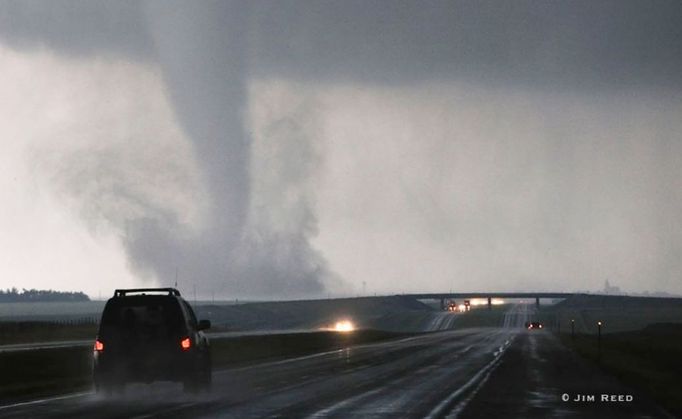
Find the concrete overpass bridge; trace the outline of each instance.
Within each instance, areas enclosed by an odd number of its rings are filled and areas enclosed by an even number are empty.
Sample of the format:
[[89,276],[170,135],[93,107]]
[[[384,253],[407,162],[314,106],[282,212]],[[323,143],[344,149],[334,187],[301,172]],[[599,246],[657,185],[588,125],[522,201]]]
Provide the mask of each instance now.
[[440,300],[441,304],[441,308],[445,309],[445,299],[487,299],[489,310],[492,306],[492,298],[498,298],[505,299],[516,298],[520,299],[527,298],[534,298],[539,308],[541,298],[559,299],[566,298],[576,295],[576,293],[558,292],[454,292],[447,293],[434,293],[412,294],[403,294],[401,295],[417,299],[430,300]]

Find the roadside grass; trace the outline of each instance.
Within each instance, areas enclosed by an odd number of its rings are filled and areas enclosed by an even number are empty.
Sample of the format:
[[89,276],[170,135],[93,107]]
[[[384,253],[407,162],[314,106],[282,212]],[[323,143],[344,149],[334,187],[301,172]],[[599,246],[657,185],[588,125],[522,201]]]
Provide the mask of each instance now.
[[481,327],[498,327],[502,326],[505,314],[510,307],[507,305],[493,305],[490,310],[485,306],[478,306],[465,313],[462,313],[453,325],[455,329]]
[[299,356],[361,344],[375,342],[409,336],[409,334],[388,332],[373,330],[362,330],[349,333],[327,332],[298,333],[251,336],[242,336],[226,339],[215,339],[211,341],[211,349],[213,365],[217,368],[250,363],[261,360],[285,358]]
[[4,353],[0,353],[0,402],[7,402],[11,400],[20,400],[85,390],[91,388],[92,354],[92,349],[88,347],[73,347],[71,348],[58,348]]
[[62,341],[86,339],[93,339],[97,332],[97,324],[94,319],[84,318],[85,319],[56,322],[36,321],[22,321],[0,322],[0,345],[30,343]]
[[552,328],[563,331],[570,331],[572,319],[574,323],[576,333],[596,333],[598,320],[605,324],[604,333],[612,333],[634,331],[640,330],[651,324],[660,323],[682,323],[682,298],[661,298],[589,295],[577,295],[553,305],[542,305],[538,313],[542,321]]
[[603,369],[624,383],[646,394],[672,413],[682,417],[682,385],[680,381],[682,374],[682,326],[674,324],[670,325],[653,325],[639,331],[607,334],[602,334],[600,353],[596,334],[577,334],[572,338],[570,332],[559,335],[562,342],[584,358],[599,365]]
[[[0,405],[8,403],[92,389],[92,349],[88,347],[70,347],[45,349],[0,353]],[[385,332],[373,330],[360,330],[349,333],[323,332],[281,334],[217,338],[211,339],[211,350],[214,370],[239,365],[245,365],[266,360],[277,360],[347,347],[355,345],[405,337],[410,334]]]

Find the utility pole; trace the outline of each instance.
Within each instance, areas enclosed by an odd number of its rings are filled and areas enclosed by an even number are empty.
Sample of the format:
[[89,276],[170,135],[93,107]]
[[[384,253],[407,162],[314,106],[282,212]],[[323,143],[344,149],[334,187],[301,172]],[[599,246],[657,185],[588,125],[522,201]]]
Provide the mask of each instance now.
[[601,358],[601,336],[602,322],[600,321],[597,322],[598,328],[598,359],[600,362]]
[[575,338],[575,320],[573,319],[571,319],[571,339],[574,340]]

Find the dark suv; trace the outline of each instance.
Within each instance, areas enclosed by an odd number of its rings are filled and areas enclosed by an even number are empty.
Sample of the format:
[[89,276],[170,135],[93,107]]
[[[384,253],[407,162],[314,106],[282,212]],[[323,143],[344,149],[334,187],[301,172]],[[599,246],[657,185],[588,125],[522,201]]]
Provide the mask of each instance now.
[[144,289],[124,289],[116,290],[113,298],[109,299],[104,308],[94,348],[94,362],[93,377],[96,391],[108,393],[122,391],[128,382],[175,381],[183,382],[185,391],[209,390],[212,375],[209,342],[203,331],[210,328],[210,321],[204,320],[198,322],[191,307],[180,295],[179,290],[172,288],[148,288]]

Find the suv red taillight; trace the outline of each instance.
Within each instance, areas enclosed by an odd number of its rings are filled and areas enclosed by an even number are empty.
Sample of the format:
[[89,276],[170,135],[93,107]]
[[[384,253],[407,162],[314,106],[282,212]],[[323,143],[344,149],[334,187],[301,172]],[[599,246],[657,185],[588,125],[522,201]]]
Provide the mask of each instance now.
[[98,338],[95,342],[94,346],[94,350],[97,352],[100,352],[104,350],[104,344]]
[[180,343],[181,348],[183,351],[187,351],[190,349],[191,345],[191,340],[189,337],[185,337],[187,338],[182,339]]

